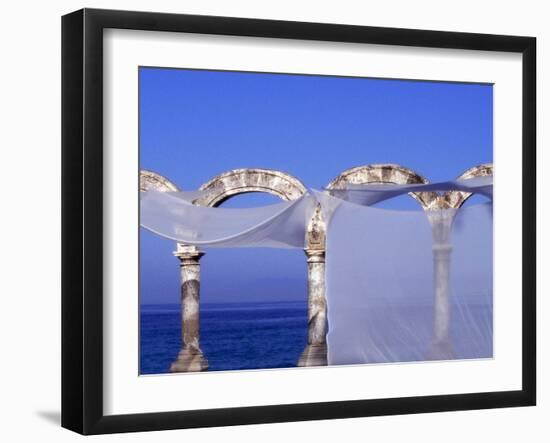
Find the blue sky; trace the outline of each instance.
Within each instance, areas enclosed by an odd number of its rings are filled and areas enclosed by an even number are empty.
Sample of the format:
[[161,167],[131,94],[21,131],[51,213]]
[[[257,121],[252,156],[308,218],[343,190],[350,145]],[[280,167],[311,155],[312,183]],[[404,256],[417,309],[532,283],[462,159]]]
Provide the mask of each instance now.
[[[261,167],[287,171],[310,187],[321,188],[341,172],[351,167],[373,163],[397,163],[415,170],[433,182],[454,178],[471,166],[492,161],[493,91],[490,85],[335,77],[149,68],[140,68],[140,167],[160,173],[185,190],[195,189],[217,174],[234,168]],[[270,249],[210,249],[202,260],[202,302],[306,300],[305,258],[302,251]],[[140,228],[140,295],[142,303],[179,303],[179,278],[177,261],[172,255],[175,245]],[[250,206],[277,202],[274,197],[263,194],[249,194],[235,197],[223,204],[227,207]],[[414,207],[414,201],[406,196],[394,206]]]

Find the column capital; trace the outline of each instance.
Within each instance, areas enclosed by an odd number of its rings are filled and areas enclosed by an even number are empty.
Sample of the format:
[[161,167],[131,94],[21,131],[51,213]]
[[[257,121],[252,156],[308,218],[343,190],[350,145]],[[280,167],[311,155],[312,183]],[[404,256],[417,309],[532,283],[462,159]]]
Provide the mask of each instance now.
[[182,265],[187,264],[198,264],[199,260],[205,254],[202,252],[195,246],[186,245],[178,243],[176,251],[173,252],[173,255],[179,259]]
[[304,251],[306,255],[308,264],[309,263],[325,263],[325,250],[323,249],[311,249],[305,248]]

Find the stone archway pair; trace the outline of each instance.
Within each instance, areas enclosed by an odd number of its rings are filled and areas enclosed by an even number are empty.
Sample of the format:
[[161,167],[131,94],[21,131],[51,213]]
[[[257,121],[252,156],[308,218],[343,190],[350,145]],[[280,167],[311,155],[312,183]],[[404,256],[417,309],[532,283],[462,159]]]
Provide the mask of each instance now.
[[[178,243],[174,254],[180,261],[182,316],[182,348],[170,369],[171,372],[179,372],[202,371],[208,369],[208,363],[200,348],[199,326],[200,322],[199,306],[200,300],[200,260],[204,253],[194,246]],[[308,273],[308,346],[300,360],[302,365],[312,366],[326,364],[326,305],[324,287],[325,261],[324,241],[325,241],[324,229],[318,208],[308,228],[306,253]],[[193,203],[200,206],[217,207],[233,196],[254,192],[262,192],[272,194],[286,201],[296,200],[306,193],[306,188],[300,181],[284,172],[257,168],[253,169],[239,169],[220,174],[200,187],[201,194]],[[151,171],[140,171],[140,191],[146,191],[152,189],[162,192],[178,192],[178,187],[167,179]]]
[[[321,366],[327,364],[326,334],[327,330],[327,313],[325,291],[325,224],[321,216],[321,210],[317,208],[308,226],[305,253],[307,258],[308,280],[308,343],[298,362],[298,366]],[[434,263],[436,312],[443,312],[434,322],[434,350],[446,347],[449,326],[448,313],[448,266],[451,249],[446,243],[447,237],[441,233],[450,232],[452,220],[444,220],[435,216],[439,209],[458,208],[472,195],[466,192],[450,191],[443,194],[432,192],[409,193],[428,214],[434,234]],[[200,348],[199,326],[200,280],[200,258],[205,254],[194,246],[178,244],[174,254],[180,261],[182,313],[182,348],[171,367],[171,372],[202,371],[208,369],[208,363]],[[198,205],[215,207],[232,197],[240,194],[254,192],[266,192],[287,201],[294,200],[305,194],[306,188],[299,180],[284,172],[265,169],[235,169],[217,176],[200,187],[201,195],[193,203]],[[393,164],[375,164],[348,169],[328,184],[327,189],[338,189],[350,184],[423,184],[429,181],[408,168]],[[145,191],[152,189],[163,192],[174,192],[179,190],[177,186],[162,176],[150,171],[140,171],[140,190]],[[458,179],[492,175],[492,165],[484,164],[467,170]]]

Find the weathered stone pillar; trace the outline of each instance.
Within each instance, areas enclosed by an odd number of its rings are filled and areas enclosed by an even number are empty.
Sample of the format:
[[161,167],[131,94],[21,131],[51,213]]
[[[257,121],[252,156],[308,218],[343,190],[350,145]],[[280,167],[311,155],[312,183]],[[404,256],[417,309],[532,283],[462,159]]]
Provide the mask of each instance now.
[[205,371],[208,367],[208,363],[200,348],[199,332],[200,324],[199,308],[200,298],[200,267],[199,260],[204,254],[195,247],[178,244],[177,249],[174,254],[180,261],[181,289],[181,309],[182,347],[176,359],[172,364],[170,368],[170,372],[192,372]]
[[327,313],[325,293],[325,251],[317,249],[304,249],[307,257],[308,275],[308,343],[298,362],[298,366],[323,366],[327,365],[327,347],[326,343],[327,323]]
[[451,311],[450,300],[450,262],[452,250],[451,240],[452,224],[456,211],[451,209],[444,210],[428,211],[428,217],[432,226],[433,248],[433,267],[434,289],[433,322],[433,333],[431,346],[428,355],[428,359],[447,359],[454,358],[454,352],[450,338]]

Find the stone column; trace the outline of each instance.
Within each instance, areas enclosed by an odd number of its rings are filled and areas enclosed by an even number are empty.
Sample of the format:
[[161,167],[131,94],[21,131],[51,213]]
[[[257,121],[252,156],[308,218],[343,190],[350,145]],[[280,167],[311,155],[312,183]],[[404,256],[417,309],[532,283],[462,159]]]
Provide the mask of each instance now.
[[454,351],[451,343],[450,336],[451,312],[449,283],[450,285],[450,262],[452,250],[451,239],[452,225],[456,211],[451,209],[437,210],[428,212],[428,217],[432,226],[433,246],[433,267],[434,289],[433,322],[433,333],[431,346],[428,355],[428,359],[437,360],[454,358]]
[[325,293],[325,251],[317,249],[306,249],[308,272],[308,344],[299,359],[298,366],[323,366],[327,365],[327,347],[326,343],[327,323],[327,313]]
[[205,371],[208,367],[208,363],[200,348],[199,332],[200,322],[199,312],[200,294],[200,267],[199,260],[204,254],[195,247],[178,244],[177,249],[174,254],[180,261],[181,289],[181,309],[182,347],[176,359],[172,364],[170,368],[170,372],[192,372]]

